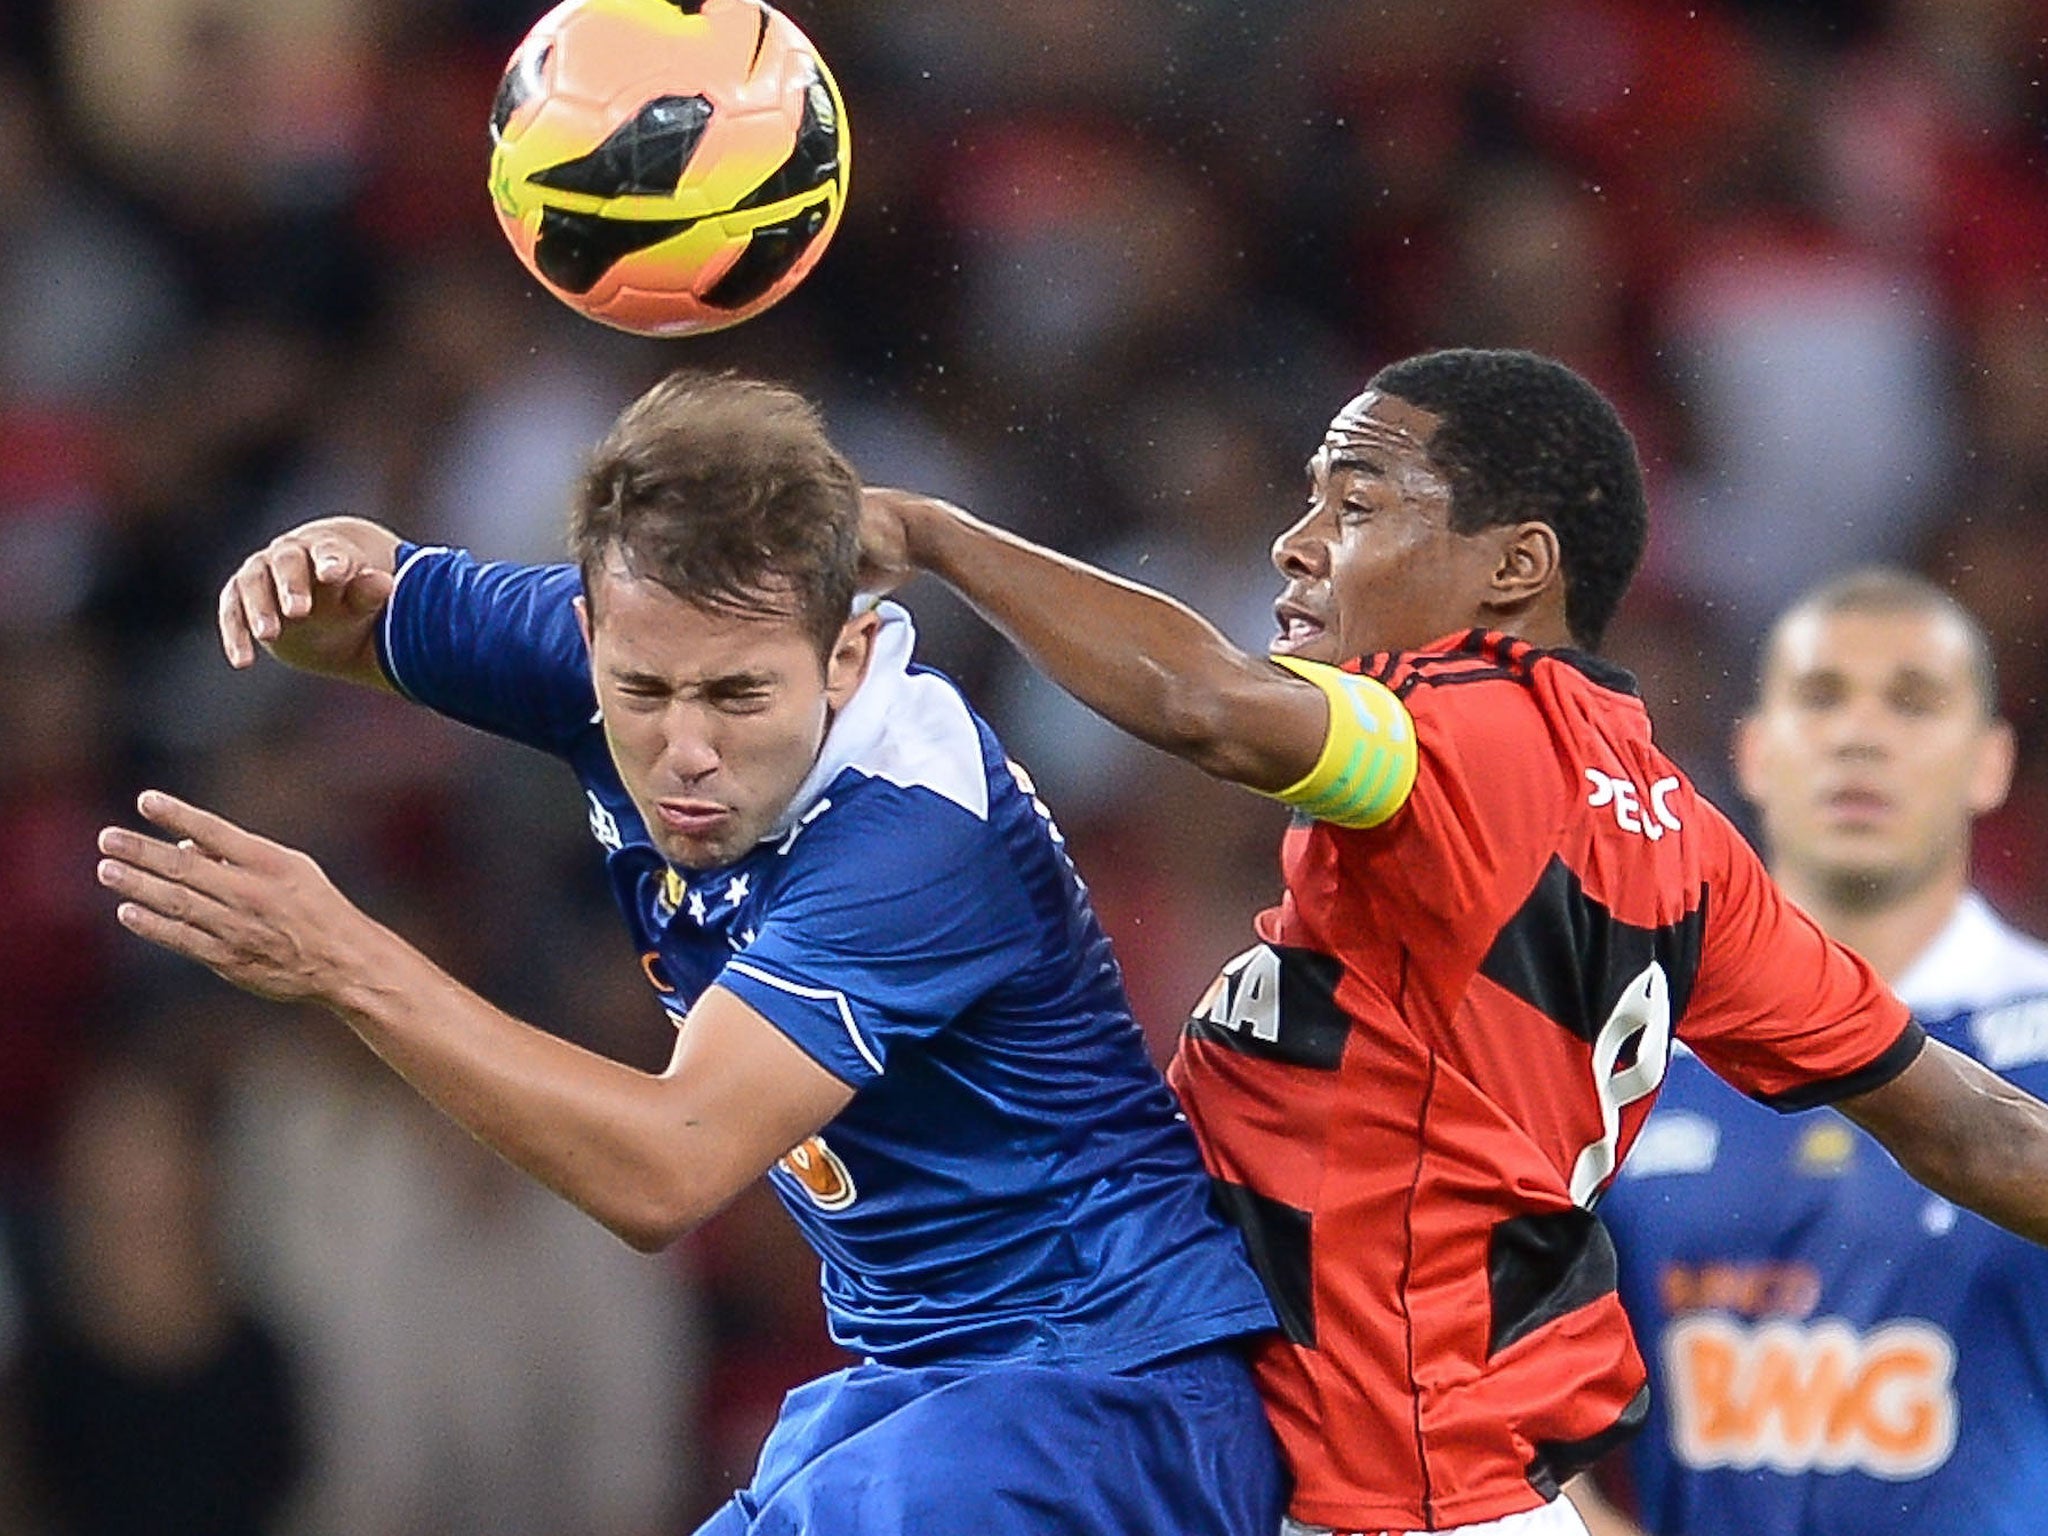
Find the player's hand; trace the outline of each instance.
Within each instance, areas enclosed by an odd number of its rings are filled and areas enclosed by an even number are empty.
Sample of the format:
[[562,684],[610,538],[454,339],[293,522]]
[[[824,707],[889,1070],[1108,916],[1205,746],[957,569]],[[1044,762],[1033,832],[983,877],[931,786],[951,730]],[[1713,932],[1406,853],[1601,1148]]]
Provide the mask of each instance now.
[[331,671],[344,650],[353,656],[392,592],[396,536],[378,525],[360,518],[336,517],[312,521],[277,537],[247,558],[220,591],[218,625],[223,650],[231,667],[246,668],[255,661],[259,644],[286,662],[313,670]]
[[373,924],[334,887],[312,857],[256,835],[161,791],[142,793],[137,807],[166,837],[120,827],[103,828],[98,838],[98,881],[120,898],[115,917],[136,935],[200,963],[236,985],[263,997],[279,1000],[332,999],[350,975],[348,955]]
[[921,519],[959,516],[958,508],[938,499],[899,489],[883,487],[865,487],[862,497],[860,588],[864,592],[880,595],[896,590],[918,572],[915,556],[917,526]]

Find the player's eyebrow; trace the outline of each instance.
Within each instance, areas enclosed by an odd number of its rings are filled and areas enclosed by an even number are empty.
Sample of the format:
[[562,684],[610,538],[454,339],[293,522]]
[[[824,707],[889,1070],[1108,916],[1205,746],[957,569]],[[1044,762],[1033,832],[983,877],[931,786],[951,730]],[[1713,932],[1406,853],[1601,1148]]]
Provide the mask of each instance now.
[[647,689],[669,687],[669,680],[659,674],[635,668],[622,667],[614,664],[606,669],[612,680],[622,686]]

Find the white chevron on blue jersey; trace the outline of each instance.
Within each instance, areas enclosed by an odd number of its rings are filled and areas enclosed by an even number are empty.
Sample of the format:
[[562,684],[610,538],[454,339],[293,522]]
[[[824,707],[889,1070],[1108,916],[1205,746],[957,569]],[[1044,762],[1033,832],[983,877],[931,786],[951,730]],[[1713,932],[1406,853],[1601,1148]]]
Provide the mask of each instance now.
[[778,838],[800,821],[842,771],[850,770],[904,787],[928,789],[984,821],[988,815],[988,784],[977,727],[957,689],[939,674],[909,670],[917,635],[908,611],[886,601],[876,608],[882,619],[865,679],[831,724],[817,762],[797,790],[786,813],[769,836]]
[[2005,924],[1978,893],[1966,893],[1949,922],[1898,980],[1895,989],[1917,1016],[1935,1016],[1963,1010],[1984,1010],[2025,995],[2048,993],[2048,946]]

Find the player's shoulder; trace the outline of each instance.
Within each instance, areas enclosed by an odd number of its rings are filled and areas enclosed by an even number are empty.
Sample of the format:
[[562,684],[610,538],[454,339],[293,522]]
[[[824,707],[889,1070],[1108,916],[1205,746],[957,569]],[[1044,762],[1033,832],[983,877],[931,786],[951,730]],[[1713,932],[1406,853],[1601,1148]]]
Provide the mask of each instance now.
[[905,610],[885,603],[866,677],[832,723],[807,783],[797,792],[799,804],[835,785],[843,795],[864,782],[877,786],[876,795],[888,799],[888,790],[923,797],[985,822],[999,779],[993,769],[1001,761],[986,730],[950,677],[911,661],[916,635]]
[[1525,736],[1563,744],[1582,739],[1648,739],[1648,724],[1634,678],[1625,670],[1578,650],[1540,647],[1498,631],[1471,630],[1420,649],[1363,657],[1358,670],[1388,687],[1407,708],[1421,732],[1489,739]]
[[[1449,793],[1463,801],[1526,802],[1531,795],[1548,802],[1593,786],[1628,784],[1630,802],[1639,802],[1675,772],[1657,750],[1631,675],[1583,651],[1544,648],[1499,632],[1472,630],[1415,650],[1365,657],[1358,668],[1396,693],[1411,717],[1423,763],[1418,794]],[[1659,790],[1667,796],[1679,779]]]
[[2048,945],[2005,922],[1979,895],[1967,892],[1944,929],[1899,980],[1897,991],[1929,1032],[2039,1093],[2048,1082]]
[[1944,928],[1898,980],[1896,991],[1918,1014],[1929,1015],[1985,1010],[2019,1000],[2048,997],[2048,944],[2004,921],[1980,894],[1966,891]]

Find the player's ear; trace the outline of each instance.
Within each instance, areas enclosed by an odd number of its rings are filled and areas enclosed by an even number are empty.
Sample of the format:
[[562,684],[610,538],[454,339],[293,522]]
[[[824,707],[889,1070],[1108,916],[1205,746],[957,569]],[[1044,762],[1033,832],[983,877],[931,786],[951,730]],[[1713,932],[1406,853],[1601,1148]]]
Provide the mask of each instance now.
[[849,619],[840,631],[826,664],[826,701],[833,710],[843,707],[863,681],[873,656],[875,638],[881,626],[881,616],[871,609]]
[[1560,545],[1555,529],[1545,522],[1529,521],[1502,528],[1497,560],[1490,584],[1491,606],[1504,609],[1522,609],[1553,588],[1561,589],[1564,577]]
[[575,613],[579,629],[585,643],[587,650],[591,648],[592,632],[587,600],[583,595],[577,595],[572,600],[572,606]]
[[2012,782],[2016,758],[2016,739],[2012,726],[2003,719],[1994,719],[1987,724],[1979,743],[1967,787],[1967,805],[1972,816],[1981,816],[1997,809],[2004,804]]

